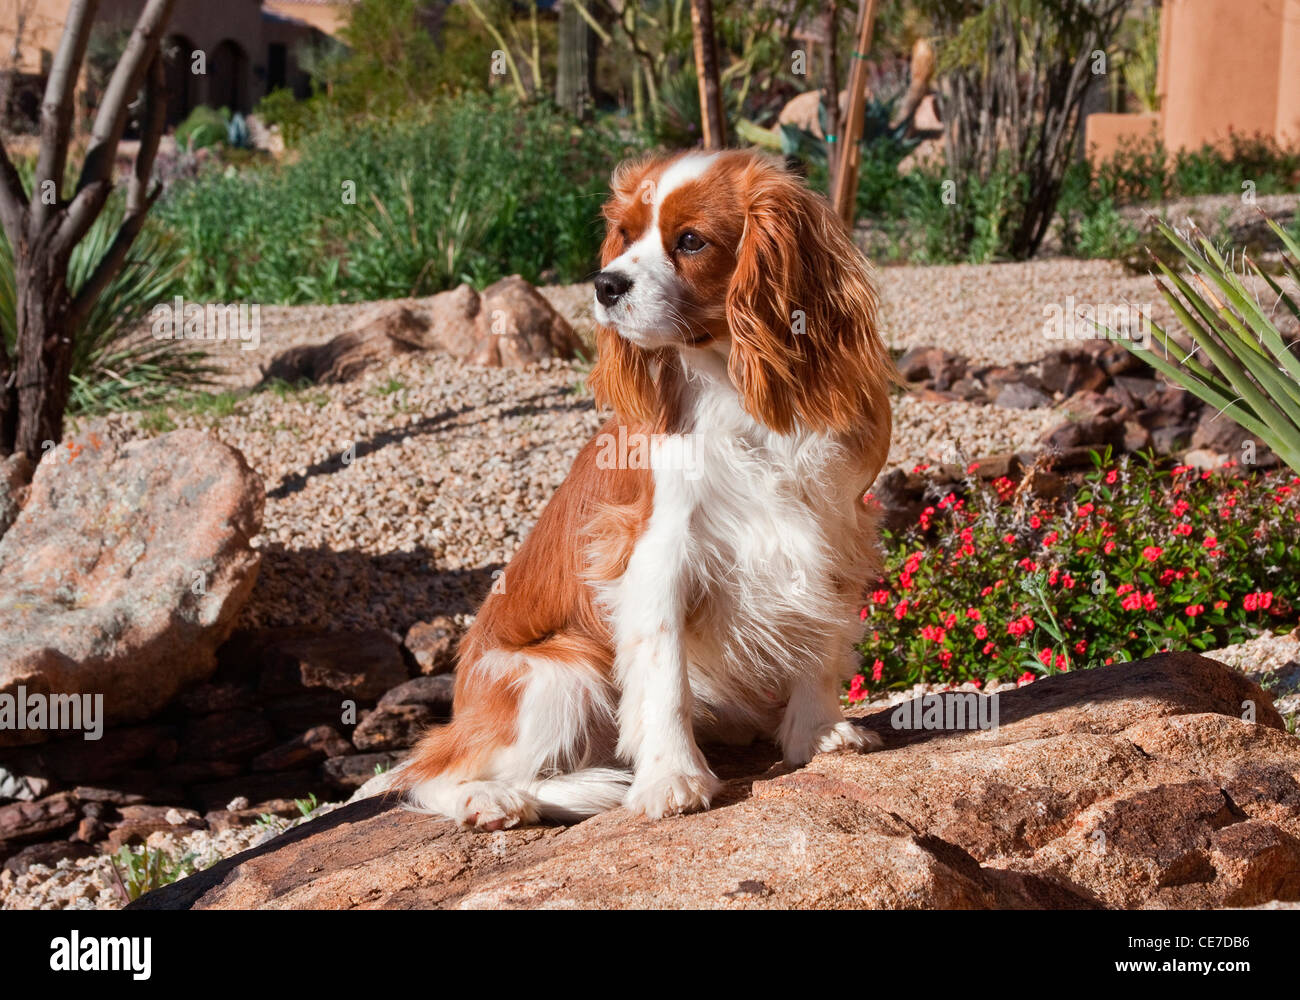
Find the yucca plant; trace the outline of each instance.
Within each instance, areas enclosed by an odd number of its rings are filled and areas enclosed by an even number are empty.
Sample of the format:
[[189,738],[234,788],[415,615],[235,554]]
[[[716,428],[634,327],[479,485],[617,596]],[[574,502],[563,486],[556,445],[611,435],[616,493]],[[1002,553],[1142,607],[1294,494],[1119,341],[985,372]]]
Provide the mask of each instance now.
[[[1152,321],[1153,343],[1145,349],[1127,340],[1121,340],[1130,351],[1266,443],[1292,469],[1300,473],[1300,359],[1293,347],[1298,338],[1284,335],[1275,319],[1280,309],[1300,322],[1300,244],[1272,219],[1267,222],[1283,246],[1281,276],[1272,275],[1243,253],[1239,272],[1200,232],[1192,231],[1185,237],[1162,221],[1157,226],[1188,266],[1189,274],[1180,274],[1158,258],[1152,257],[1164,280],[1156,284],[1178,319],[1187,340],[1174,337]],[[1264,282],[1276,297],[1276,302],[1265,306],[1243,279],[1248,275]]]
[[[68,411],[73,413],[96,409],[114,409],[155,401],[179,386],[191,387],[208,383],[215,370],[201,351],[185,350],[174,340],[155,340],[135,330],[156,302],[168,302],[179,292],[184,260],[173,237],[154,226],[146,225],[131,247],[120,271],[107,283],[74,335]],[[121,198],[111,199],[71,254],[68,267],[69,286],[74,295],[86,282],[110,248],[125,213]],[[0,335],[11,350],[15,340],[15,291],[13,254],[8,240],[0,233]]]

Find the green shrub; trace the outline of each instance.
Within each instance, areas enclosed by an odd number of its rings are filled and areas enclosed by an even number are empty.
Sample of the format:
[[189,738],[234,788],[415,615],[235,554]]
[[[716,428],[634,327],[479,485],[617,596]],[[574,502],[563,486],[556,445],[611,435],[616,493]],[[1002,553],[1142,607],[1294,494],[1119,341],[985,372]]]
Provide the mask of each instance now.
[[295,162],[232,173],[212,170],[177,188],[158,208],[160,218],[180,239],[190,263],[185,275],[185,295],[196,300],[292,303],[354,301],[433,293],[467,280],[479,286],[515,272],[530,280],[580,281],[595,269],[603,228],[598,217],[611,170],[629,151],[619,140],[597,127],[578,128],[560,114],[541,106],[522,108],[476,95],[438,102],[415,118],[367,124],[334,125],[303,140]]
[[883,532],[887,572],[862,611],[867,633],[860,647],[866,667],[852,688],[857,696],[873,688],[904,688],[915,683],[1008,680],[1140,658],[1167,649],[1207,650],[1295,624],[1295,582],[1300,576],[1300,480],[1285,472],[1244,473],[1233,466],[1205,475],[1183,466],[1163,472],[1148,461],[1123,459],[1116,465],[1100,463],[1076,496],[1067,501],[1019,504],[1010,480],[967,484],[964,499],[950,494],[927,507],[916,524],[901,532]]
[[214,146],[226,141],[229,119],[229,113],[224,109],[216,109],[203,105],[198,105],[190,113],[175,129],[175,139],[179,148],[193,150]]

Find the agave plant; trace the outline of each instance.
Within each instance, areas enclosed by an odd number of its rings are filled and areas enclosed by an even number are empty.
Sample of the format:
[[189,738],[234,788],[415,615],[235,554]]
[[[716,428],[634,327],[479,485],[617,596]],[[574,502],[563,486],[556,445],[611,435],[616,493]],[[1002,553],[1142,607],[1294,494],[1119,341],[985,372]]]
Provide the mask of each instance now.
[[[179,349],[176,341],[151,339],[137,329],[155,303],[168,301],[179,292],[184,259],[173,238],[157,227],[147,225],[130,249],[125,266],[103,291],[75,336],[68,412],[123,408],[157,400],[179,386],[207,385],[215,371],[201,351]],[[68,271],[69,285],[75,294],[109,248],[122,219],[123,207],[119,198],[108,204],[71,255]],[[15,337],[15,283],[12,247],[0,231],[0,334],[11,347]]]
[[[1159,229],[1188,265],[1189,274],[1180,274],[1156,257],[1155,262],[1165,280],[1156,284],[1179,320],[1188,341],[1176,338],[1152,321],[1153,343],[1145,348],[1122,340],[1133,353],[1263,441],[1292,469],[1300,473],[1300,359],[1293,347],[1299,337],[1284,335],[1275,318],[1280,310],[1300,322],[1300,244],[1273,220],[1266,220],[1283,246],[1281,276],[1274,276],[1243,254],[1240,274],[1203,234],[1192,232],[1185,237],[1161,221]],[[1267,284],[1277,301],[1264,305],[1243,278],[1249,275]]]

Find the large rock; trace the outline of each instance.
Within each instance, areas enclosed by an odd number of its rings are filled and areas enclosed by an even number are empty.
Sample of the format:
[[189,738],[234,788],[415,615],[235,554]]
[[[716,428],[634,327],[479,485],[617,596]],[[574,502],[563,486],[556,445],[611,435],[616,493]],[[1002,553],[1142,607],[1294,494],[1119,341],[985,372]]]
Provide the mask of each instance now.
[[1219,663],[1191,654],[1173,654],[1081,673],[1058,675],[1001,696],[999,727],[991,732],[895,730],[890,709],[858,720],[882,736],[886,748],[868,755],[823,755],[795,773],[765,773],[776,752],[763,746],[709,753],[726,787],[710,812],[653,822],[617,810],[571,827],[537,826],[484,835],[459,830],[451,823],[408,812],[380,798],[360,801],[139,900],[137,908],[874,907],[1179,907],[1242,906],[1300,898],[1300,747],[1259,687]]
[[569,324],[536,289],[518,275],[512,275],[496,282],[483,291],[476,321],[477,340],[466,359],[471,363],[491,367],[522,366],[553,357],[568,358],[575,355],[582,344]]
[[345,382],[356,378],[371,367],[398,355],[423,350],[441,350],[470,363],[489,367],[522,366],[550,358],[572,358],[583,345],[570,325],[531,284],[516,274],[493,283],[481,295],[467,284],[425,299],[381,303],[361,314],[346,332],[322,344],[296,346],[279,353],[263,372],[263,381]]
[[[0,694],[77,694],[102,694],[108,723],[142,719],[163,706],[185,685],[206,678],[216,668],[215,649],[225,639],[254,585],[260,557],[249,541],[261,528],[264,486],[238,451],[199,431],[184,430],[119,446],[95,438],[51,451],[37,466],[24,508],[0,541]],[[44,741],[47,731],[0,731],[0,745]]]

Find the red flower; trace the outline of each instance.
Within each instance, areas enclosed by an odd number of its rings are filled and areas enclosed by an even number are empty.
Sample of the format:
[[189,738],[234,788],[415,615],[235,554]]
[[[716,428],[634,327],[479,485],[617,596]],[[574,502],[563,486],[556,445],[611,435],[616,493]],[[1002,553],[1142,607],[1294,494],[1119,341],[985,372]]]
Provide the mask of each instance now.
[[978,623],[974,629],[974,634],[977,639],[986,639],[988,635],[988,628],[982,623]]
[[1046,534],[1043,539],[1042,544],[1046,547],[1053,544],[1058,540],[1059,536],[1058,532],[1053,531]]
[[1104,553],[1108,555],[1112,553],[1116,547],[1116,543],[1113,541],[1108,541],[1104,544],[1103,549]]
[[901,620],[906,616],[910,602],[906,599],[902,599],[894,609],[894,616],[897,620]]
[[1193,530],[1191,524],[1183,522],[1177,525],[1173,528],[1173,533],[1178,536],[1187,536],[1191,535]]
[[1193,604],[1195,605],[1190,605],[1185,608],[1185,614],[1189,617],[1195,618],[1196,616],[1204,613],[1205,609],[1204,604]]
[[861,701],[867,697],[867,693],[864,689],[865,677],[860,673],[854,675],[851,681],[850,689],[848,693],[848,700],[851,702]]
[[1162,547],[1154,546],[1145,546],[1142,552],[1143,557],[1152,562],[1158,560],[1163,551]]
[[969,619],[978,621],[981,617],[981,612],[977,609],[972,607],[967,609],[966,616]]
[[1035,680],[1035,675],[1029,671],[1025,671],[1017,680],[1018,686],[1031,683]]
[[872,680],[877,682],[881,680],[884,667],[883,661],[877,658],[872,665]]
[[1105,481],[1108,485],[1112,485],[1117,481],[1118,471],[1113,469],[1106,474]]
[[1086,652],[1087,646],[1086,640],[1079,640],[1074,647],[1075,653],[1082,655]]

